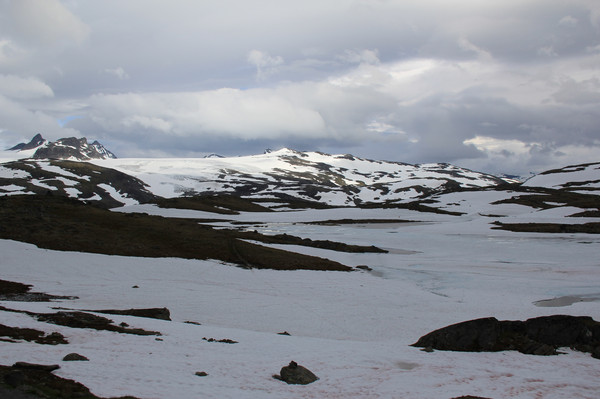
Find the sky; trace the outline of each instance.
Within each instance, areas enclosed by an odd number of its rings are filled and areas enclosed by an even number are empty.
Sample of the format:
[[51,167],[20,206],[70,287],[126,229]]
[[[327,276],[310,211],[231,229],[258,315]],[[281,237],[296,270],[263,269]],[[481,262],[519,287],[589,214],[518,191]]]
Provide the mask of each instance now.
[[484,172],[523,175],[572,164],[600,161],[600,0],[309,0],[299,1],[277,0],[0,0],[0,148],[28,141],[38,132],[49,140],[73,136],[98,140],[119,157],[197,157],[212,153],[230,156],[260,154],[267,148],[288,148],[411,163],[446,162]]

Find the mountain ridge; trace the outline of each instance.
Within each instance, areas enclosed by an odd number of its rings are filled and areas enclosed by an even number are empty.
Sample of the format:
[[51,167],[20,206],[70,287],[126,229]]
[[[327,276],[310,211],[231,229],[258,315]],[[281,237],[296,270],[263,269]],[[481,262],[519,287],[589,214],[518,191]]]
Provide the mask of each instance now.
[[506,184],[503,180],[496,177],[447,164],[433,164],[411,165],[406,163],[368,160],[350,155],[332,155],[319,152],[301,152],[285,148],[280,150],[258,155],[220,158],[158,159],[112,159],[91,161],[96,165],[113,168],[132,175],[148,184],[152,192],[166,198],[185,196],[225,194],[253,198],[294,198],[336,206],[352,206],[372,202],[379,203],[410,200],[441,192],[464,188],[489,187]]
[[116,156],[96,140],[90,144],[85,137],[79,138],[73,137],[61,138],[55,141],[45,140],[39,132],[27,143],[20,143],[8,149],[7,151],[26,152],[25,157],[36,159],[61,159],[78,160],[83,161],[93,159],[101,159],[116,158]]
[[[404,207],[410,205],[425,208],[436,202],[435,198],[446,194],[463,191],[499,190],[520,192],[528,196],[528,202],[538,201],[535,195],[545,190],[574,192],[570,195],[600,195],[600,163],[573,165],[544,172],[529,179],[524,183],[509,182],[505,179],[444,163],[414,164],[366,159],[347,154],[332,155],[321,152],[298,151],[287,148],[266,151],[262,154],[236,157],[174,158],[117,158],[96,141],[89,145],[86,139],[67,138],[58,140],[51,145],[38,134],[27,144],[23,143],[15,147],[26,159],[0,163],[0,195],[33,194],[49,193],[75,198],[107,208],[144,203],[156,203],[161,199],[193,197],[216,197],[231,196],[262,203],[273,202],[277,208],[285,208],[285,204],[302,203],[310,207]],[[88,159],[84,150],[91,151],[98,157]]]

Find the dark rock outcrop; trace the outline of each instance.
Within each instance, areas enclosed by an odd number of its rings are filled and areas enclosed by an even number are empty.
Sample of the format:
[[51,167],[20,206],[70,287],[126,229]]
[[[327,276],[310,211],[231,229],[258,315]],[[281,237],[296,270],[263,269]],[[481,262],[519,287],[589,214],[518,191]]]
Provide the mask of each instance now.
[[319,379],[316,375],[306,368],[302,366],[297,364],[295,361],[291,361],[288,366],[284,366],[281,370],[279,375],[274,375],[273,377],[289,384],[307,385]]
[[600,351],[600,324],[590,317],[580,316],[555,315],[529,319],[525,321],[499,321],[495,318],[485,318],[468,321],[452,325],[432,332],[420,338],[413,346],[441,350],[477,352],[485,351],[490,352],[509,350],[516,350],[524,354],[543,355],[556,355],[558,347],[570,347],[577,350],[591,353],[596,358]]

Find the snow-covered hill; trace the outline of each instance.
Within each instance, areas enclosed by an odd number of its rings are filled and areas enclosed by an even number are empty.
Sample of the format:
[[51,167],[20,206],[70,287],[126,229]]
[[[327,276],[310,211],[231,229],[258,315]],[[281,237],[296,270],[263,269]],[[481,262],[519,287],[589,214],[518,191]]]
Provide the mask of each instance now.
[[396,202],[418,198],[434,193],[450,191],[460,188],[470,188],[496,186],[505,182],[495,177],[446,164],[430,164],[414,165],[392,162],[367,160],[348,155],[332,155],[315,152],[298,152],[288,148],[259,155],[239,157],[192,159],[109,159],[92,161],[97,165],[116,169],[134,176],[145,182],[154,194],[167,198],[186,195],[228,193],[255,198],[285,198],[290,197],[337,206],[350,206],[368,203]]
[[600,163],[587,163],[589,164],[573,165],[558,169],[550,170],[534,176],[522,184],[526,187],[541,187],[555,189],[560,189],[577,192],[591,194],[600,194]]
[[104,168],[85,162],[80,162],[65,160],[34,160],[30,159],[5,162],[0,164],[0,195],[36,194],[40,195],[51,194],[75,198],[89,203],[93,203],[106,208],[149,202],[155,199],[154,195],[148,191],[144,183],[131,176],[113,169]]
[[[581,208],[593,208],[594,199],[600,192],[600,163],[570,166],[542,173],[529,179],[522,185],[510,184],[504,179],[443,163],[413,165],[404,163],[368,160],[348,155],[332,155],[316,152],[300,152],[289,149],[266,152],[260,155],[234,157],[123,159],[106,157],[85,162],[54,159],[37,160],[33,159],[17,160],[24,156],[37,156],[52,148],[41,136],[16,151],[4,151],[0,156],[0,195],[53,193],[81,199],[89,202],[100,201],[105,208],[153,201],[158,198],[172,198],[186,196],[233,195],[264,203],[272,200],[283,206],[290,201],[304,201],[315,206],[393,206],[417,203],[458,212],[469,202],[459,201],[464,205],[458,206],[437,197],[459,191],[502,190],[517,191],[521,194],[489,194],[490,201],[510,201],[535,207],[577,206]],[[54,148],[67,148],[63,141],[53,144]],[[553,194],[551,199],[548,192],[562,192],[560,198]],[[546,195],[546,201],[539,200],[535,195]],[[582,201],[577,195],[590,195]]]
[[[72,175],[75,168],[80,179],[110,186],[120,194],[113,198],[125,205],[124,198],[138,198],[139,192],[130,192],[108,180],[98,181],[99,174],[114,175],[114,170],[140,181],[134,188],[138,191],[142,185],[156,196],[168,198],[195,195],[233,194],[239,196],[248,196],[254,199],[287,199],[302,200],[334,206],[352,206],[373,203],[396,203],[425,197],[432,194],[453,191],[457,189],[489,187],[505,184],[500,178],[446,164],[430,164],[414,165],[392,162],[367,160],[347,155],[332,155],[314,152],[298,152],[288,148],[260,155],[237,157],[216,157],[185,159],[118,159],[110,157],[88,159],[95,167],[78,166],[73,162],[61,160],[26,160],[6,162],[0,165],[0,194],[38,193],[42,190],[63,191],[67,195],[90,201],[97,196],[104,197],[105,186],[95,191],[88,187],[84,194],[77,181],[64,183],[65,173]],[[35,155],[50,153],[58,148],[69,148],[64,140],[51,145],[45,144],[25,151],[35,151]],[[34,176],[32,170],[39,172]]]

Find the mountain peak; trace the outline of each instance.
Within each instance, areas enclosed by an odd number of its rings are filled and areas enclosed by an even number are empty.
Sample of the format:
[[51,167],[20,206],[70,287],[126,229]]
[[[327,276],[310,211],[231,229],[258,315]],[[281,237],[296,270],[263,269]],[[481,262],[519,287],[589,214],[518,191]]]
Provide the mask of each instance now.
[[86,137],[79,138],[73,137],[62,138],[52,142],[46,140],[38,132],[29,143],[20,143],[8,150],[19,151],[36,150],[31,157],[35,159],[44,159],[48,158],[55,159],[74,159],[79,160],[100,159],[117,158],[114,154],[97,141],[89,144]]
[[209,154],[204,156],[205,159],[218,158],[223,158],[225,157],[219,154],[213,153]]
[[38,134],[37,134],[33,137],[29,143],[20,143],[11,148],[9,148],[9,151],[23,151],[30,150],[34,149],[43,145],[46,141],[39,132]]
[[38,149],[33,156],[34,159],[43,159],[47,158],[56,159],[75,159],[79,160],[100,159],[116,158],[116,156],[97,141],[95,141],[91,144],[88,143],[87,138],[67,137],[69,138],[62,138],[53,142],[48,143],[47,145]]

